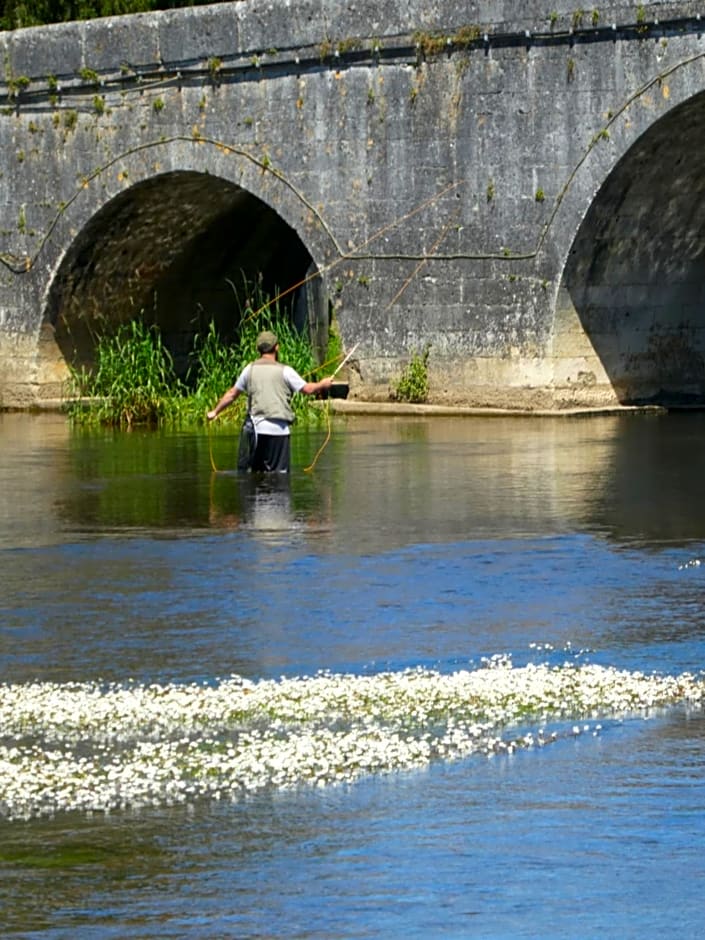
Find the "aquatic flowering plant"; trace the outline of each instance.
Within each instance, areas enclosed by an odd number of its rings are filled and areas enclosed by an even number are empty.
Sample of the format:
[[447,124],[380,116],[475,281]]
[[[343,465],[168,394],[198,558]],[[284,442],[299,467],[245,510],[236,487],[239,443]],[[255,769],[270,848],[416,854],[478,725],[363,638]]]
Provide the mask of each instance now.
[[315,676],[251,682],[235,675],[212,684],[163,684],[38,683],[0,685],[0,817],[15,821],[67,811],[102,811],[186,803],[205,798],[236,800],[259,789],[352,782],[363,775],[404,771],[427,766],[431,762],[542,746],[567,734],[598,733],[604,719],[633,717],[682,703],[700,707],[705,697],[705,678],[687,673],[676,676],[650,675],[587,664],[513,666],[509,659],[497,656],[479,668],[445,674],[424,668],[368,675],[320,673]]

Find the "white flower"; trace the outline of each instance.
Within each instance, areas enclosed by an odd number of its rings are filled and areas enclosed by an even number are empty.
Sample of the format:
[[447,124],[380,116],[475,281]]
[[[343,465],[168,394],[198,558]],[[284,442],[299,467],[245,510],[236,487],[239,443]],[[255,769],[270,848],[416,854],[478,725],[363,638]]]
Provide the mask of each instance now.
[[[0,686],[0,816],[20,820],[64,810],[96,811],[193,801],[200,798],[235,798],[262,788],[351,781],[364,774],[394,772],[479,753],[489,755],[549,744],[569,732],[568,721],[641,715],[681,702],[699,708],[705,695],[703,679],[687,673],[672,678],[586,665],[513,667],[508,656],[500,655],[484,661],[483,668],[446,674],[420,669],[363,676],[326,674],[252,683],[236,675],[212,685],[118,685],[38,683]],[[575,723],[571,733],[581,734],[581,725]],[[546,721],[554,722],[557,728],[548,732]]]

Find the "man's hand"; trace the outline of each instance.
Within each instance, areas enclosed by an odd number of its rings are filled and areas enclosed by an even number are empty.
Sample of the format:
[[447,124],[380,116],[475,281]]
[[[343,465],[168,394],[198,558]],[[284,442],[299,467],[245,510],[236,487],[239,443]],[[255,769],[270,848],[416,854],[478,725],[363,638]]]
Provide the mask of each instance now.
[[217,413],[214,409],[207,412],[207,417],[208,421],[212,421],[217,417]]

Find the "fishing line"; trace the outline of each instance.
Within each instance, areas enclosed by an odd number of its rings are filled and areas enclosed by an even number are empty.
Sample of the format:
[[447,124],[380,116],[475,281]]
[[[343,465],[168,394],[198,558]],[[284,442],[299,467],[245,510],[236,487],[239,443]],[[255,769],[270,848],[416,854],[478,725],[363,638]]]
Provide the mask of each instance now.
[[214,473],[219,473],[218,469],[215,464],[213,456],[211,434],[211,423],[209,420],[207,424],[208,437],[209,455],[210,460],[211,468]]
[[389,302],[385,308],[385,313],[397,301],[406,290],[418,273],[427,263],[434,254],[457,219],[459,213],[455,213],[443,228],[438,238],[432,246],[426,257],[417,264],[412,272],[397,292]]
[[[312,472],[320,456],[330,440],[331,434],[330,403],[330,397],[325,400],[324,412],[326,417],[327,431],[326,437],[316,454],[312,462],[308,467],[304,468],[304,473]],[[360,343],[356,343],[340,363],[332,374],[331,379],[337,374],[350,359],[357,349]]]
[[313,471],[320,456],[329,442],[331,435],[330,404],[330,399],[326,399],[324,407],[324,412],[326,419],[327,431],[326,436],[315,456],[311,464],[303,469],[304,474]]
[[[316,463],[328,442],[331,435],[331,430],[330,409],[329,400],[325,400],[324,413],[326,417],[327,427],[327,435],[325,440],[320,448],[313,461],[308,467],[304,468],[304,472],[309,472],[314,469]],[[214,461],[213,453],[211,431],[211,422],[207,421],[207,433],[210,465],[213,473],[220,473]],[[359,346],[358,342],[344,357],[330,377],[333,378],[349,360]],[[338,352],[335,356],[301,376],[305,378],[313,372],[323,368],[340,358],[343,354]]]
[[323,275],[339,264],[347,260],[354,260],[356,254],[379,238],[388,231],[411,218],[453,189],[465,184],[466,180],[461,180],[450,183],[435,194],[422,202],[400,217],[386,224],[376,231],[367,239],[346,253],[340,253],[340,257],[303,278],[269,300],[241,321],[244,324],[255,318],[264,310],[268,308],[290,293],[314,279]]

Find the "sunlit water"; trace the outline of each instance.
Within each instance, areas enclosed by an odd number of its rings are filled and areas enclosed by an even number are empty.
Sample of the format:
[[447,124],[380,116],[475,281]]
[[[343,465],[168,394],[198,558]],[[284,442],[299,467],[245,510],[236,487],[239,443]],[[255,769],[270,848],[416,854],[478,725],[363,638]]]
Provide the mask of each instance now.
[[[215,684],[233,674],[253,682],[315,675],[319,670],[368,676],[422,667],[444,675],[477,668],[501,654],[516,664],[596,664],[632,672],[699,673],[705,664],[703,585],[705,574],[705,419],[697,414],[566,419],[349,419],[337,424],[312,473],[305,473],[326,433],[296,434],[290,484],[257,486],[230,473],[237,445],[232,434],[81,434],[58,417],[0,414],[0,680],[6,687],[39,683]],[[705,719],[699,709],[679,706],[649,716],[586,722],[586,733],[561,735],[551,746],[466,758],[319,787],[266,787],[243,799],[198,799],[191,803],[0,822],[0,935],[30,937],[589,937],[702,936],[705,819]]]

